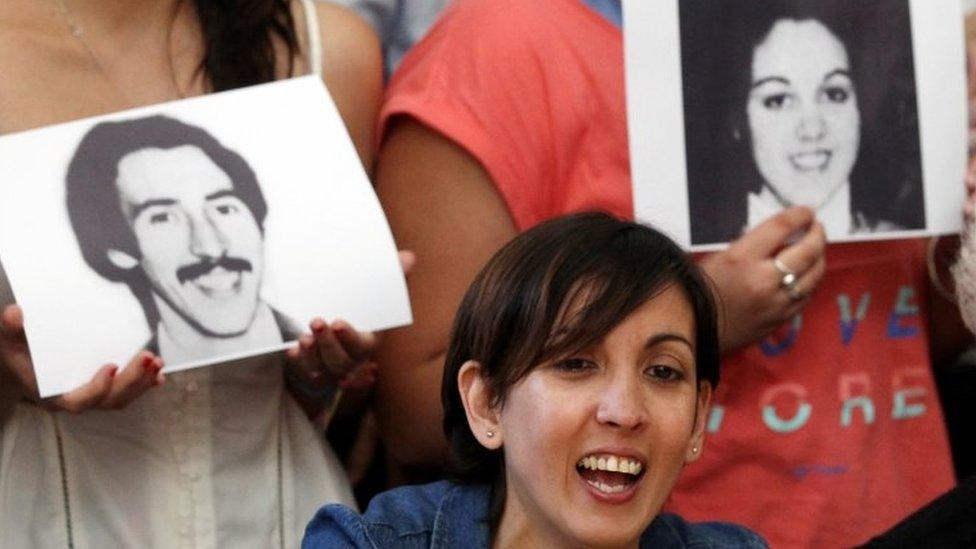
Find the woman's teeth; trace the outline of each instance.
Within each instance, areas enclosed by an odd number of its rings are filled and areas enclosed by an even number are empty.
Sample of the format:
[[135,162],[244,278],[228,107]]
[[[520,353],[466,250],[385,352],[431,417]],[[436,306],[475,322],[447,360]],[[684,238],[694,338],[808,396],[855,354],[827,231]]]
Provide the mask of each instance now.
[[626,457],[600,455],[602,456],[588,456],[581,459],[577,464],[578,468],[588,469],[598,471],[618,472],[633,475],[639,475],[643,467],[640,462]]
[[802,172],[820,171],[824,171],[827,167],[830,161],[831,156],[831,152],[826,150],[819,150],[810,152],[798,153],[790,156],[789,159],[795,169]]
[[620,493],[626,490],[630,486],[624,484],[611,486],[597,481],[590,480],[586,480],[587,483],[601,492],[609,494],[613,494]]

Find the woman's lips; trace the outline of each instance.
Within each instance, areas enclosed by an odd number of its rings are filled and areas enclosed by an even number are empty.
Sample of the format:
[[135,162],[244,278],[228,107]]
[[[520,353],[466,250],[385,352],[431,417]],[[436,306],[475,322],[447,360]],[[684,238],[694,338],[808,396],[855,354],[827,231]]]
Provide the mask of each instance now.
[[792,154],[788,157],[791,164],[796,170],[805,173],[819,171],[825,171],[829,164],[832,156],[832,152],[828,150],[819,150]]
[[635,478],[626,483],[619,483],[619,480],[604,479],[610,483],[595,479],[587,479],[583,475],[579,475],[580,480],[584,489],[592,498],[601,503],[614,504],[621,504],[626,503],[633,499],[638,489],[642,477]]
[[577,462],[576,469],[578,476],[591,496],[604,503],[623,503],[630,500],[636,492],[639,483],[644,474],[645,466],[642,460],[626,456],[604,453],[588,455]]

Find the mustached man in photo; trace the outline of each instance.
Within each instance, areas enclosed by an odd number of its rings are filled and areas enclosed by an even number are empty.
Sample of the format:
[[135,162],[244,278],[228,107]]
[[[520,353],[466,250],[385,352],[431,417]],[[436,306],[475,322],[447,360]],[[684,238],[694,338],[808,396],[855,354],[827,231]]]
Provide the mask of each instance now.
[[66,177],[68,215],[86,263],[107,281],[126,283],[140,303],[153,336],[144,348],[158,354],[171,366],[202,358],[228,355],[271,346],[298,338],[300,331],[297,325],[260,298],[265,262],[264,224],[268,209],[255,173],[241,155],[227,148],[205,130],[162,115],[124,121],[98,123],[83,137],[72,159]]

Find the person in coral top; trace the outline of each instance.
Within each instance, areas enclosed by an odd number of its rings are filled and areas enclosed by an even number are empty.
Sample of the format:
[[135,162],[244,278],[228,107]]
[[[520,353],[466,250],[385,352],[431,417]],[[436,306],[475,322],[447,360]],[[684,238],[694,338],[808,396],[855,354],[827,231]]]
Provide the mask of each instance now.
[[[667,507],[692,520],[728,520],[757,530],[774,546],[847,546],[866,541],[953,486],[954,480],[943,420],[931,370],[932,359],[952,354],[965,339],[945,337],[953,322],[936,320],[952,308],[928,291],[922,241],[894,241],[826,246],[822,227],[807,208],[791,208],[779,213],[733,242],[727,251],[702,258],[702,267],[714,282],[721,308],[720,338],[726,374],[707,424],[709,452],[685,471]],[[437,399],[451,319],[464,290],[490,256],[512,237],[551,217],[588,208],[632,217],[619,2],[572,0],[458,0],[407,57],[392,80],[381,115],[377,189],[400,245],[417,251],[420,260],[410,282],[416,323],[387,337],[380,348],[377,411],[388,446],[397,462],[419,469],[438,467],[446,454]],[[792,268],[800,278],[793,296],[784,289],[774,259]]]

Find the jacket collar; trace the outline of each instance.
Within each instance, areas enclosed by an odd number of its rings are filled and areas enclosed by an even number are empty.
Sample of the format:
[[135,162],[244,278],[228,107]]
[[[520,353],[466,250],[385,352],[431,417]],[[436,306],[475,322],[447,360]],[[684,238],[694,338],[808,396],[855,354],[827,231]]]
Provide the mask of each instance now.
[[474,547],[489,547],[490,533],[487,520],[491,491],[490,485],[454,485],[442,499],[436,513],[431,536],[431,549],[445,549],[465,546]]

